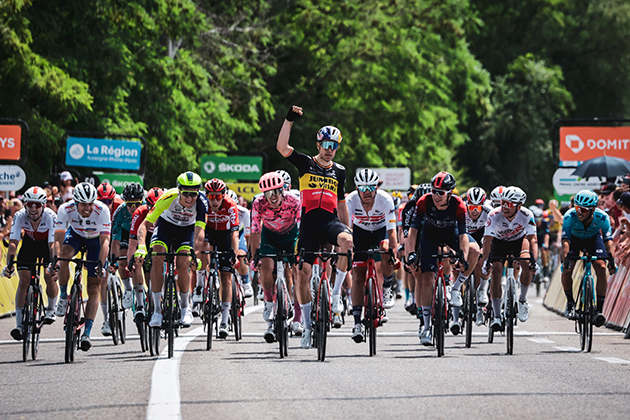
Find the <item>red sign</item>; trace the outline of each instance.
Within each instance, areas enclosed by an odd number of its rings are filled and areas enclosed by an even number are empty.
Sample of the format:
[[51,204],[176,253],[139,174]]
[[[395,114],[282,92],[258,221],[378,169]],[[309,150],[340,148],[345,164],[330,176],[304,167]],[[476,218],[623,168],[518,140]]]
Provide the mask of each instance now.
[[19,125],[0,125],[0,160],[20,160],[21,148],[21,139],[22,127]]
[[630,160],[630,127],[560,127],[560,161],[583,161],[603,156],[617,157]]

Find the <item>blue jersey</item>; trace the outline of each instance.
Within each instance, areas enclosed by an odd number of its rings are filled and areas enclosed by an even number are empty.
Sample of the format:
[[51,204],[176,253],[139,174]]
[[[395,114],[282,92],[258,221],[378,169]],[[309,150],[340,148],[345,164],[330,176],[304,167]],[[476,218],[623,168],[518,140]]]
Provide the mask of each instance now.
[[573,237],[584,239],[595,237],[601,231],[602,236],[605,241],[612,240],[612,234],[610,220],[608,215],[603,210],[596,208],[593,214],[593,219],[588,228],[585,228],[582,222],[578,218],[574,207],[566,212],[563,219],[562,234],[562,238],[570,241],[572,236]]

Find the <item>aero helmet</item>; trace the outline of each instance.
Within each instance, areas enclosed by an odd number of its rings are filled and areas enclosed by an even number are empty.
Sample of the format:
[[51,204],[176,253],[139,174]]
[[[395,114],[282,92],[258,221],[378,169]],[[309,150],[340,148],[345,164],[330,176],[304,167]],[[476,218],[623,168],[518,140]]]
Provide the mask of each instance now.
[[411,200],[417,200],[424,195],[430,193],[431,189],[431,184],[429,183],[423,183],[418,186],[415,191],[413,196],[412,196]]
[[292,184],[292,179],[289,173],[283,170],[277,170],[276,172],[283,178],[284,184],[284,188],[288,190],[291,188]]
[[318,131],[317,136],[317,142],[326,141],[333,141],[341,144],[342,139],[342,135],[340,131],[337,127],[331,126],[324,126]]
[[230,198],[236,203],[238,203],[238,197],[235,191],[228,189],[225,194]]

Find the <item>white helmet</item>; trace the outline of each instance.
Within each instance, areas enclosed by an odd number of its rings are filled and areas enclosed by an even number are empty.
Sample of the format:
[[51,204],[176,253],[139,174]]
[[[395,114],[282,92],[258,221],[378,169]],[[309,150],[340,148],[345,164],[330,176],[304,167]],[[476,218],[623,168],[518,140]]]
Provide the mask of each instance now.
[[541,218],[543,214],[543,210],[537,206],[535,205],[531,205],[529,208],[530,212],[531,210],[535,218]]
[[478,187],[473,187],[468,190],[467,194],[467,198],[468,204],[473,205],[483,205],[486,199],[486,194],[484,190],[482,188]]
[[284,188],[286,189],[290,189],[292,185],[292,179],[289,173],[283,170],[276,170],[277,173],[280,174],[284,181]]
[[73,197],[74,201],[78,203],[82,203],[91,204],[96,200],[97,196],[97,191],[95,187],[91,184],[86,182],[82,182],[75,187],[73,191]]
[[502,200],[517,204],[524,204],[527,198],[526,194],[523,190],[518,187],[514,186],[510,186],[503,191]]
[[236,193],[232,190],[228,189],[226,192],[226,195],[231,198],[234,202],[238,204],[238,197]]
[[377,173],[370,169],[366,168],[357,172],[354,178],[355,185],[358,187],[361,186],[372,186],[377,187],[379,182],[379,177]]
[[30,188],[23,194],[22,201],[25,203],[32,202],[36,202],[41,204],[42,206],[46,204],[47,198],[46,190],[40,187],[35,186]]
[[497,207],[500,206],[503,193],[505,191],[506,187],[502,186],[496,186],[492,191],[490,195],[490,199],[493,207]]

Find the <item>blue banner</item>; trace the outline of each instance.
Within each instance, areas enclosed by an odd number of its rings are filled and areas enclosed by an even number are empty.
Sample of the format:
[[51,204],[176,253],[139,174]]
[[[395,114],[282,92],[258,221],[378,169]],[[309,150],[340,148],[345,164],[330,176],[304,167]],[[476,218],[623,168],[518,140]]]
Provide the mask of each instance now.
[[73,137],[68,137],[66,144],[66,165],[71,166],[121,169],[128,170],[137,170],[140,168],[142,149],[142,143],[138,141],[117,140]]

